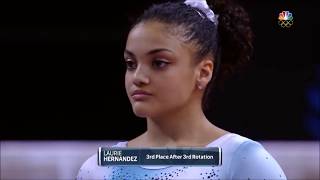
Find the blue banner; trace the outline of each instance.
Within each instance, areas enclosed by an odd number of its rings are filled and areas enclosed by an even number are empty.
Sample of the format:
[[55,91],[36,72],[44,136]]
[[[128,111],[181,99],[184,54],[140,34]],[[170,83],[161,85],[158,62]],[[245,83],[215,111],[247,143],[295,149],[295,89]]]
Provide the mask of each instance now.
[[222,151],[220,147],[198,148],[185,147],[179,148],[130,148],[108,147],[99,147],[98,152],[98,165],[102,166],[121,165],[187,165],[214,166],[218,166],[222,164]]

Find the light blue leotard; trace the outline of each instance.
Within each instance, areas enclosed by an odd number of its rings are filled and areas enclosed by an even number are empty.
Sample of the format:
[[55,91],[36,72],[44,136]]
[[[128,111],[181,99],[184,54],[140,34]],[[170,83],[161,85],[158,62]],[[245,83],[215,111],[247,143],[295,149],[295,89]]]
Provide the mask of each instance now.
[[[229,133],[215,140],[207,145],[206,147],[222,147],[222,166],[97,166],[97,154],[90,157],[81,167],[76,178],[77,180],[98,179],[107,180],[112,179],[116,180],[121,179],[180,179],[186,180],[187,179],[193,180],[200,179],[244,179],[248,180],[259,179],[270,179],[275,180],[282,179],[286,179],[284,172],[274,158],[265,150],[261,144],[257,142],[233,133]],[[127,142],[120,142],[113,147],[127,147]]]

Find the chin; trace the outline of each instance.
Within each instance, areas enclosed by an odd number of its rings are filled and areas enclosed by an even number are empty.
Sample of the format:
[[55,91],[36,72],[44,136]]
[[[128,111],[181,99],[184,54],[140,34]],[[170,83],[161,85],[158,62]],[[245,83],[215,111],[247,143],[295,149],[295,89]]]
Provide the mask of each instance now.
[[136,116],[141,118],[145,118],[149,116],[149,113],[145,111],[137,110],[134,109],[133,111]]
[[138,117],[145,118],[149,116],[150,112],[150,107],[152,106],[140,105],[140,104],[138,105],[136,104],[132,106],[132,107],[134,114]]
[[156,114],[155,110],[154,106],[153,106],[149,104],[136,104],[132,106],[133,111],[136,116],[138,117],[145,118],[150,117],[154,117],[157,113]]

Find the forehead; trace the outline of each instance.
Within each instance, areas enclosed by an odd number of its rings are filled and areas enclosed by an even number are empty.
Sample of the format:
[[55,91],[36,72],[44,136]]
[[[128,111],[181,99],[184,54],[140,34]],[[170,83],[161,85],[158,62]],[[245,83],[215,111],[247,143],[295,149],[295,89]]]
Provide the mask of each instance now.
[[153,49],[162,48],[170,49],[171,50],[178,53],[183,53],[180,51],[189,51],[192,49],[190,46],[179,39],[178,35],[173,35],[175,34],[170,33],[169,28],[172,28],[172,26],[163,23],[157,22],[152,22],[154,21],[150,22],[146,22],[140,23],[133,28],[130,32],[128,36],[126,47],[127,50],[138,53],[142,53]]

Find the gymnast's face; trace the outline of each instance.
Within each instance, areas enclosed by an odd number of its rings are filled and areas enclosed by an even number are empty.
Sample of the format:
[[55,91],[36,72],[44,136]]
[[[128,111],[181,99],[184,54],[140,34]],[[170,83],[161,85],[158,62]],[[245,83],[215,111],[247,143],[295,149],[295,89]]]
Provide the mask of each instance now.
[[196,81],[195,64],[192,58],[194,53],[192,46],[184,43],[177,37],[167,31],[168,26],[164,24],[156,22],[144,22],[135,26],[129,33],[124,54],[124,57],[127,67],[125,78],[125,85],[127,94],[132,105],[133,110],[136,115],[140,117],[144,117],[157,118],[169,113],[177,111],[188,104],[191,100],[194,94]]

